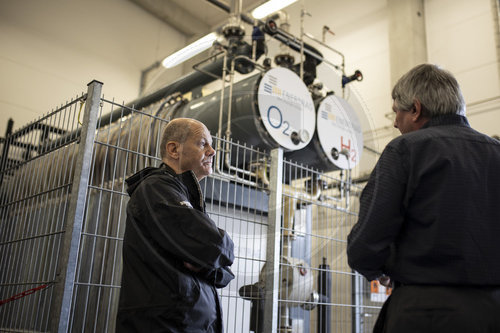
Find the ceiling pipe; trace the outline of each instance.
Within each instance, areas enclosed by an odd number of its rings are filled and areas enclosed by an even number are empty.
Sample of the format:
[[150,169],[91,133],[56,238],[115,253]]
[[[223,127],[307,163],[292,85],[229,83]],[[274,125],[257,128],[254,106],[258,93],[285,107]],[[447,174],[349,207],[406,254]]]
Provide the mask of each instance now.
[[231,0],[230,11],[230,13],[231,17],[235,17],[238,21],[240,18],[240,17],[242,10],[242,0]]
[[[240,18],[245,22],[253,26],[260,25],[265,25],[266,29],[264,29],[264,32],[275,39],[287,45],[295,51],[300,52],[301,50],[301,44],[299,38],[296,37],[284,31],[276,26],[276,28],[269,28],[269,22],[265,23],[262,20],[254,19],[245,14],[241,13]],[[304,54],[312,57],[319,61],[318,64],[324,60],[323,55],[313,47],[305,43],[304,44]],[[230,14],[231,8],[224,3],[218,0],[206,0],[210,3]]]
[[[224,59],[220,58],[203,67],[201,71],[194,71],[182,77],[170,84],[146,96],[137,99],[129,103],[98,119],[97,128],[103,127],[112,123],[123,117],[127,116],[134,110],[139,110],[144,107],[159,101],[164,98],[175,93],[179,93],[183,94],[192,90],[193,88],[207,84],[214,81],[217,77],[221,77]],[[41,147],[39,153],[43,152],[50,147],[58,147],[73,141],[74,137],[79,137],[82,128],[80,128],[70,133],[68,133],[53,141],[49,142]]]

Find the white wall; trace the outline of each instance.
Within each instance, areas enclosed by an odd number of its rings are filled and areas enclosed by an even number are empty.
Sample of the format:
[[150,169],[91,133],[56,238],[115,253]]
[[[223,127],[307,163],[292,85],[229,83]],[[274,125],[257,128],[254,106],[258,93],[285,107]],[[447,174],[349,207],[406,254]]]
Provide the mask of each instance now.
[[494,0],[425,0],[425,6],[428,54],[429,62],[440,65],[449,70],[456,76],[461,86],[467,105],[467,115],[471,126],[488,135],[500,135],[500,74],[496,48],[500,46],[495,44],[495,32],[498,33],[498,26],[494,25],[493,18],[494,12],[491,5]]
[[[103,92],[107,98],[114,98],[119,102],[128,102],[138,97],[141,70],[183,46],[185,41],[185,36],[158,20],[127,0],[80,0],[76,1],[58,0],[30,0],[16,1],[0,0],[0,136],[5,136],[7,118],[13,118],[17,128],[58,106],[87,89],[86,85],[95,78],[104,83]],[[179,76],[179,70],[173,70],[170,75]]]

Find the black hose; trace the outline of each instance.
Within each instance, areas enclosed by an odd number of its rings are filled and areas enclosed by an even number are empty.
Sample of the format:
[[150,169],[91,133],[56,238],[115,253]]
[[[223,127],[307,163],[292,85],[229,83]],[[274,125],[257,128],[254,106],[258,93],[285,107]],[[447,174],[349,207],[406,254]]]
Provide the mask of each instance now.
[[317,323],[317,333],[331,333],[331,306],[323,304],[321,303],[330,303],[331,299],[332,279],[330,267],[326,262],[326,258],[323,258],[323,263],[319,265],[318,284],[318,292],[320,295],[320,303],[318,306],[317,314],[318,318]]

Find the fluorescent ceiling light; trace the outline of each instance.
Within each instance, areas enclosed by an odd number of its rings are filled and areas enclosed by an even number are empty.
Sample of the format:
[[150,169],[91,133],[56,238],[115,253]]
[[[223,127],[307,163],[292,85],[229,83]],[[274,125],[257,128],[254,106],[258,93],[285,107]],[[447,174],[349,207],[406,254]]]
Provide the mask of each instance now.
[[162,65],[167,68],[171,68],[200,53],[206,50],[212,46],[217,37],[216,33],[213,32],[201,38],[180,50],[172,54],[167,57],[162,61]]
[[271,0],[267,2],[258,7],[252,11],[252,16],[257,19],[261,19],[266,17],[271,14],[297,1],[298,0]]

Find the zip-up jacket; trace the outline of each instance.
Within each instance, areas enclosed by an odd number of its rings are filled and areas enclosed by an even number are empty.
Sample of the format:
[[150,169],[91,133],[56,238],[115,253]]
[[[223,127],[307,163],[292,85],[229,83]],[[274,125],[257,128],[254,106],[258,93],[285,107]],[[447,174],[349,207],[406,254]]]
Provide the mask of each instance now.
[[229,267],[234,259],[232,240],[224,230],[218,228],[205,212],[205,205],[199,184],[193,172],[189,171],[178,175],[168,165],[163,164],[158,168],[149,167],[137,173],[126,180],[130,197],[127,207],[127,219],[123,245],[123,270],[116,332],[222,332],[222,314],[219,297],[215,288],[225,287],[234,277]]

